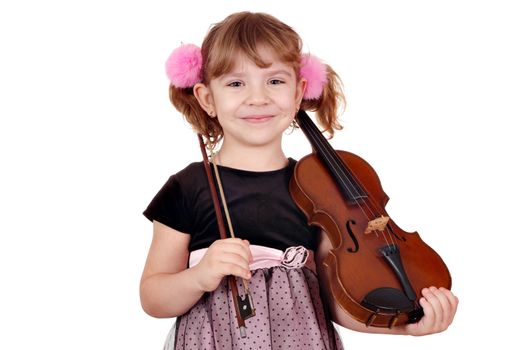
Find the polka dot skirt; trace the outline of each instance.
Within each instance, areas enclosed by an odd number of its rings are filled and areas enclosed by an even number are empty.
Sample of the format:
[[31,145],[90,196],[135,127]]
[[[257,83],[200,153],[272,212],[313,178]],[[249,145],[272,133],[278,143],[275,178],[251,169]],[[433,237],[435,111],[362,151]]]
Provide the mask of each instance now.
[[[252,271],[252,277],[249,282],[256,315],[246,320],[246,338],[241,338],[236,320],[233,300],[225,278],[214,292],[205,294],[189,312],[177,318],[176,322],[166,341],[165,350],[180,349],[204,350],[213,349],[244,349],[248,350],[295,349],[307,350],[336,349],[343,349],[340,339],[331,321],[327,319],[320,296],[318,279],[314,273],[306,267],[293,269],[278,266],[270,268],[263,268]],[[243,291],[241,281],[237,278],[239,293]]]

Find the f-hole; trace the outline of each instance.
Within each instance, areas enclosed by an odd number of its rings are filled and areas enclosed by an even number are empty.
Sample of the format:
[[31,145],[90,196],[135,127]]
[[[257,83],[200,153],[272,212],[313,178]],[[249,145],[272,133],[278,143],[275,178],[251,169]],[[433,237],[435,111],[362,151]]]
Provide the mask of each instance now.
[[404,237],[399,237],[388,223],[387,226],[387,227],[390,233],[391,234],[397,239],[400,241],[405,242],[406,242],[406,238]]
[[347,232],[352,240],[353,241],[354,247],[349,247],[348,246],[347,251],[351,253],[356,253],[359,249],[359,244],[355,235],[352,230],[350,224],[354,225],[357,223],[353,220],[348,220],[346,224],[346,226]]

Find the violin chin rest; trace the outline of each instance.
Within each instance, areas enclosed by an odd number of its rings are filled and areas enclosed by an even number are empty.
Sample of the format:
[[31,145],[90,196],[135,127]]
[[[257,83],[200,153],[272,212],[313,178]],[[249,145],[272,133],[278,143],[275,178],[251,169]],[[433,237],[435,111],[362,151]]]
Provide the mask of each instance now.
[[395,288],[387,287],[381,287],[383,288],[378,288],[369,292],[361,302],[361,305],[369,309],[375,313],[397,314],[400,313],[408,313],[415,310],[414,309],[418,307],[406,296],[404,292]]

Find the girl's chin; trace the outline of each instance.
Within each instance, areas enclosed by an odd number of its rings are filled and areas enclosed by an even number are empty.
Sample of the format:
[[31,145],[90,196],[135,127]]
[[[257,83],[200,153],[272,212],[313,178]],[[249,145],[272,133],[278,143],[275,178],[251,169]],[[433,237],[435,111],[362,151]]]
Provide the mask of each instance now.
[[251,147],[263,147],[275,144],[275,143],[279,143],[280,145],[281,139],[280,135],[256,135],[254,134],[249,137],[245,138],[245,140],[244,144]]

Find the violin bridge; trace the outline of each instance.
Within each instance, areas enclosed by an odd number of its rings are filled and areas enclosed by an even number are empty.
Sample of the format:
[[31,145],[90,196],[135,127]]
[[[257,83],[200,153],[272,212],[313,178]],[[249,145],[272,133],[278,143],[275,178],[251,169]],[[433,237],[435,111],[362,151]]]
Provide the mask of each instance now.
[[380,231],[384,230],[390,218],[387,216],[382,216],[368,222],[367,228],[365,229],[364,233],[367,234],[371,233],[371,232],[376,230]]

